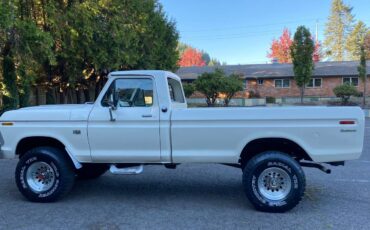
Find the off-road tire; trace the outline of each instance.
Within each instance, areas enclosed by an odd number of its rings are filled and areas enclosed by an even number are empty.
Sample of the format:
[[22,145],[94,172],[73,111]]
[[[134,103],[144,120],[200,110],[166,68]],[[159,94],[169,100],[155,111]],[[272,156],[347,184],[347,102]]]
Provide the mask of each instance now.
[[305,174],[298,162],[287,154],[276,151],[267,151],[257,155],[248,161],[243,170],[243,186],[247,197],[257,210],[267,212],[284,212],[292,209],[300,202],[304,194],[305,188]]
[[[59,149],[45,146],[46,147],[38,147],[30,150],[21,157],[16,167],[15,176],[16,183],[19,190],[28,200],[35,202],[53,202],[65,196],[73,187],[75,179],[75,174],[73,164],[66,154],[66,153]],[[49,179],[46,183],[51,181],[50,188],[44,191],[35,191],[31,178],[36,178],[34,175],[41,175],[40,170],[34,167],[37,165],[41,165],[41,170],[44,164],[49,170],[47,171]],[[39,177],[36,179],[34,179],[35,183],[40,183]],[[36,173],[32,173],[32,169],[36,171]],[[46,176],[42,175],[43,179],[44,180]]]

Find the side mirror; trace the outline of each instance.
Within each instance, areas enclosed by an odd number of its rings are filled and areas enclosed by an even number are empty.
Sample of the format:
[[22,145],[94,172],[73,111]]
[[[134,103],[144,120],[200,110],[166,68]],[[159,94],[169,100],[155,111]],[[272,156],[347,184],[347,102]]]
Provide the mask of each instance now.
[[111,100],[107,99],[106,99],[102,101],[102,105],[105,107],[109,107],[113,110],[116,110],[117,108],[116,104]]
[[117,107],[113,101],[109,100],[107,101],[107,105],[108,105],[110,109],[115,110],[117,109]]
[[115,121],[115,118],[113,118],[113,114],[112,111],[117,109],[117,108],[113,101],[112,101],[108,99],[107,99],[103,101],[103,105],[109,107],[110,122],[111,121]]

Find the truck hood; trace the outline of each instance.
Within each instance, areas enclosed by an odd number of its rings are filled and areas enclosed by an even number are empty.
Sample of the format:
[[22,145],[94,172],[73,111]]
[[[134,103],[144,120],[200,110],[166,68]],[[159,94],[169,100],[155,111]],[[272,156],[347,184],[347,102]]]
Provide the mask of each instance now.
[[77,121],[87,121],[90,112],[93,106],[92,104],[69,104],[65,105],[47,105],[28,107],[23,108],[6,112],[0,117],[0,121],[72,121],[70,120]]

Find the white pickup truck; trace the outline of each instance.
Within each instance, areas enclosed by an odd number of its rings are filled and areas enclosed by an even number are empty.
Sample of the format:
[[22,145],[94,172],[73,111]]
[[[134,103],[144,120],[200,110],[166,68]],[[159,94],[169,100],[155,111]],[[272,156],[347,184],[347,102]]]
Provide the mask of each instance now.
[[329,174],[331,172],[322,164],[343,165],[345,160],[358,159],[362,153],[364,134],[364,113],[359,107],[284,107],[268,108],[264,107],[242,108],[188,108],[179,77],[172,73],[164,71],[122,71],[111,73],[107,82],[95,103],[78,105],[55,105],[28,107],[4,113],[0,118],[0,141],[1,149],[0,158],[20,158],[16,170],[16,183],[21,193],[31,201],[44,202],[55,201],[70,191],[76,178],[86,179],[98,177],[108,170],[114,174],[137,174],[142,172],[145,165],[163,165],[171,169],[182,163],[218,163],[241,168],[243,172],[243,186],[249,200],[258,210],[272,212],[283,212],[289,210],[298,204],[304,194],[305,186],[305,176],[301,166],[316,167]]

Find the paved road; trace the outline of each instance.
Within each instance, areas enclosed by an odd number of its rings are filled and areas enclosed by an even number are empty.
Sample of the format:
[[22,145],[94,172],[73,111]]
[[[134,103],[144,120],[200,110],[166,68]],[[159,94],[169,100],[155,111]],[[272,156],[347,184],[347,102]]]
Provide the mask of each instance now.
[[307,181],[307,190],[304,198],[300,204],[290,212],[282,214],[271,214],[258,212],[250,205],[242,191],[241,170],[221,165],[180,165],[177,170],[166,169],[162,167],[147,167],[142,175],[134,176],[119,176],[107,174],[96,180],[77,182],[71,194],[60,202],[48,204],[31,203],[25,200],[17,190],[14,181],[14,169],[17,161],[11,160],[0,160],[0,229],[104,229],[233,229],[370,229],[370,120],[367,122],[365,149],[363,155],[360,160],[348,162],[345,167],[333,167],[332,175],[327,175],[315,169],[306,169]]

